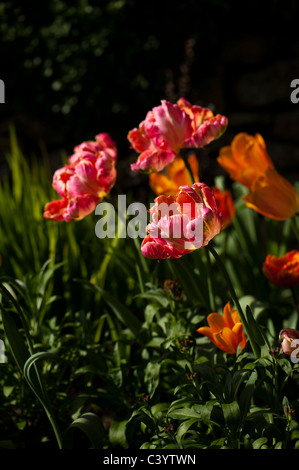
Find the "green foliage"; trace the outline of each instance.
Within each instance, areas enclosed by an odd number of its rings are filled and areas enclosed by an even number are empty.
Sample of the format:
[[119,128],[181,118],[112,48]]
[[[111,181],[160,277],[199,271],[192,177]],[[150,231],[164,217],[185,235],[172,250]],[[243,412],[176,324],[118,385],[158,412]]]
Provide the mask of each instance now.
[[[0,448],[72,448],[121,449],[292,449],[299,448],[298,366],[279,350],[278,332],[285,326],[297,328],[298,318],[291,291],[272,288],[261,275],[261,263],[270,249],[278,252],[283,241],[285,249],[292,248],[293,236],[286,223],[279,226],[249,210],[240,201],[241,187],[234,185],[234,196],[237,202],[237,220],[217,237],[213,244],[232,281],[254,343],[257,356],[249,343],[234,358],[219,350],[197,331],[212,310],[221,312],[228,300],[234,301],[231,290],[216,259],[201,249],[174,262],[156,263],[140,257],[140,241],[127,238],[97,239],[94,229],[96,221],[93,215],[75,224],[57,224],[42,219],[43,207],[52,195],[51,178],[46,160],[43,165],[27,164],[19,149],[12,129],[12,148],[8,159],[12,173],[0,183],[1,206],[0,210],[1,298],[0,338],[5,341],[5,363],[0,365],[0,398],[2,403]],[[212,282],[207,282],[209,272]]]
[[[289,2],[288,8],[281,9],[277,1],[253,2],[246,13],[247,21],[235,21],[238,16],[243,19],[243,6],[237,2],[215,0],[208,2],[193,0],[173,4],[171,0],[144,2],[133,0],[82,0],[74,2],[59,0],[38,3],[31,1],[15,3],[11,0],[0,1],[1,22],[0,27],[2,76],[7,88],[7,106],[16,124],[21,123],[24,114],[39,127],[45,127],[48,141],[64,148],[66,139],[71,147],[74,133],[78,136],[78,141],[87,137],[92,138],[102,127],[113,129],[112,136],[119,136],[126,151],[128,147],[124,136],[128,121],[135,125],[137,115],[143,118],[145,110],[157,105],[167,94],[180,94],[182,90],[190,93],[189,87],[192,82],[192,95],[199,97],[201,86],[205,87],[215,72],[216,79],[226,51],[224,45],[235,44],[236,39],[257,30],[264,31],[263,17],[268,19],[267,28],[271,27],[275,36],[282,20],[289,34],[279,38],[282,50],[289,47],[291,32],[296,30],[293,23],[297,10],[296,1]],[[186,44],[194,40],[194,48],[189,56]],[[186,77],[185,66],[190,67],[190,76]],[[25,130],[23,137],[32,140]],[[203,37],[209,47],[203,47]],[[261,13],[257,18],[256,9]],[[19,131],[24,131],[22,124]]]

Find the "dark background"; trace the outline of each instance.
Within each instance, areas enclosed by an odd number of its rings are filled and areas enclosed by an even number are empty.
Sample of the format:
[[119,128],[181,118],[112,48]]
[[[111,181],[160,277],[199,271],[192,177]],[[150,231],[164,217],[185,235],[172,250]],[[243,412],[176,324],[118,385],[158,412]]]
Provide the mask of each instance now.
[[237,132],[261,133],[266,141],[268,150],[278,170],[292,181],[299,178],[299,106],[290,101],[290,82],[299,76],[298,6],[296,1],[196,1],[86,0],[76,1],[54,0],[41,2],[31,1],[12,1],[0,2],[1,78],[5,83],[5,104],[0,104],[0,174],[6,174],[5,154],[9,148],[9,124],[14,124],[21,147],[27,158],[34,154],[39,156],[45,148],[51,159],[53,170],[60,166],[62,152],[70,154],[74,146],[85,140],[93,139],[98,132],[108,132],[117,143],[118,155],[119,184],[124,187],[142,187],[147,177],[132,174],[128,165],[137,158],[129,146],[126,133],[144,119],[146,112],[166,99],[172,102],[183,96],[193,103],[209,107],[216,113],[225,114],[229,120],[229,126],[224,136],[201,152],[201,177],[209,184],[214,175],[222,173],[216,161],[219,146],[227,145]]

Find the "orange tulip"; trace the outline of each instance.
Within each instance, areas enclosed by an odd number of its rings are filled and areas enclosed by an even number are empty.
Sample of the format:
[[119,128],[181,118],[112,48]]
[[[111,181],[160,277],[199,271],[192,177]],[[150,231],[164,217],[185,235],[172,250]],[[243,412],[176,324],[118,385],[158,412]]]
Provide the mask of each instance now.
[[[149,175],[149,184],[151,188],[155,193],[158,196],[163,194],[168,196],[171,195],[175,196],[178,191],[180,186],[192,186],[192,183],[190,175],[185,165],[183,158],[177,156],[172,163],[168,164],[165,170],[165,173],[161,173],[156,172]],[[196,155],[192,154],[188,159],[188,162],[193,176],[194,182],[199,182],[198,173],[198,163]]]
[[272,161],[267,152],[265,143],[263,137],[259,134],[252,136],[245,133],[239,133],[233,140],[230,146],[223,147],[220,151],[218,162],[228,173],[232,179],[242,184],[250,190],[249,194],[243,197],[246,205],[263,215],[276,220],[285,220],[294,216],[299,208],[299,198],[293,186],[283,177],[277,172]]
[[230,191],[226,190],[222,192],[218,187],[214,186],[212,189],[214,194],[217,206],[219,211],[222,215],[222,229],[225,229],[232,221],[235,215],[235,207]]
[[290,287],[299,286],[299,251],[293,250],[280,257],[268,254],[265,261],[263,264],[263,272],[266,277],[270,282],[278,287]]
[[218,313],[212,313],[208,315],[207,320],[210,327],[201,327],[196,331],[206,336],[220,349],[228,354],[236,354],[239,344],[242,350],[246,344],[246,339],[238,312],[231,307],[230,302],[225,305],[222,315]]

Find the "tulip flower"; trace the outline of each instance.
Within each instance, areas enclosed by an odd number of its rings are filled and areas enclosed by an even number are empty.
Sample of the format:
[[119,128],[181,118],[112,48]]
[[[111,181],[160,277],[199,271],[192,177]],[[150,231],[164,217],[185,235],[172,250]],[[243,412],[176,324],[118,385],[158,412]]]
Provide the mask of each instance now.
[[127,136],[132,148],[140,154],[136,163],[131,165],[131,170],[141,172],[150,173],[154,171],[161,171],[176,158],[182,148],[201,148],[222,135],[226,129],[227,125],[227,118],[220,115],[214,116],[212,112],[206,108],[198,106],[192,106],[186,99],[181,99],[175,104],[170,103],[165,100],[161,100],[161,105],[155,107],[147,113],[145,120],[140,123],[139,127],[131,130]]
[[242,350],[246,344],[246,338],[243,330],[243,326],[239,316],[238,312],[231,307],[230,302],[228,302],[223,309],[223,315],[214,312],[208,315],[207,320],[209,327],[201,327],[196,331],[207,337],[221,350],[229,354],[236,354],[239,344]]
[[280,257],[268,254],[263,265],[263,272],[266,278],[273,284],[278,287],[292,287],[299,286],[299,251],[293,250]]
[[235,216],[235,207],[233,199],[231,194],[229,190],[221,191],[217,186],[213,186],[212,188],[215,198],[217,206],[219,211],[222,215],[222,229],[224,229],[231,224],[232,221]]
[[191,105],[185,98],[180,98],[177,103],[180,109],[183,109],[189,116],[191,120],[192,130],[192,135],[190,138],[186,138],[184,147],[191,148],[201,148],[207,145],[211,142],[221,137],[227,128],[228,122],[227,118],[219,114],[215,116],[211,110],[197,105]]
[[73,155],[69,157],[68,164],[55,171],[52,186],[63,199],[53,200],[46,204],[44,211],[44,218],[59,221],[63,221],[68,222],[82,219],[93,211],[98,203],[111,191],[116,179],[116,172],[115,165],[117,157],[116,146],[107,133],[101,133],[96,136],[96,140],[85,142],[75,147]]
[[299,332],[298,330],[286,328],[287,329],[282,329],[279,334],[279,338],[283,340],[281,344],[283,351],[285,354],[290,355],[294,357],[299,357]]
[[256,180],[252,186],[252,192],[248,195],[244,197],[245,202],[247,206],[267,217],[278,220],[285,220],[293,217],[299,209],[299,199],[295,189],[291,184],[274,169],[269,168],[263,176]]
[[[191,178],[189,172],[186,167],[183,158],[178,157],[165,168],[165,172],[153,173],[149,175],[149,184],[151,188],[158,196],[162,194],[165,195],[176,195],[181,185],[191,186],[192,184]],[[235,206],[231,194],[229,190],[221,191],[216,185],[212,189],[214,194],[218,210],[222,215],[222,229],[225,229],[232,221],[235,215]],[[193,179],[195,182],[199,182],[198,173],[198,161],[196,155],[192,154],[188,159],[189,166],[192,172]]]
[[[165,195],[175,195],[178,191],[180,186],[184,185],[191,186],[193,182],[188,171],[184,162],[183,158],[177,156],[173,162],[167,165],[165,169],[165,173],[159,172],[161,173],[154,172],[149,175],[149,184],[151,188],[157,196],[162,194]],[[199,182],[198,173],[198,161],[196,155],[192,154],[188,159],[189,164],[194,182]]]
[[211,239],[221,231],[221,215],[218,210],[213,192],[208,186],[203,183],[194,183],[192,187],[186,186],[181,186],[176,196],[167,196],[161,195],[156,198],[154,204],[149,211],[151,215],[152,221],[147,227],[148,234],[143,241],[141,248],[143,255],[148,258],[159,259],[178,258],[199,248],[208,244]]
[[242,184],[250,190],[250,193],[243,198],[247,206],[259,213],[270,218],[278,220],[285,220],[294,216],[299,208],[299,198],[293,186],[283,177],[277,172],[272,161],[267,152],[265,143],[263,138],[259,133],[252,137],[246,133],[239,133],[233,140],[230,146],[223,147],[220,151],[218,162],[228,173],[232,179]]

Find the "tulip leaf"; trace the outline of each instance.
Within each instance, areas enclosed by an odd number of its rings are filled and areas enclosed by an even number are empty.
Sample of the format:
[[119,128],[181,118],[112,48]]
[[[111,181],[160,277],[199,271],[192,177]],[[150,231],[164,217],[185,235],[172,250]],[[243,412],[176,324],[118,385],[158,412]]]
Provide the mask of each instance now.
[[193,409],[192,408],[188,408],[190,409],[183,407],[185,408],[181,408],[171,411],[172,412],[168,413],[168,416],[174,419],[180,420],[190,418],[198,420],[202,419],[201,418],[201,413],[199,413]]
[[[251,334],[251,338],[254,338],[254,340],[259,347],[264,346],[268,342],[266,338],[256,320],[249,305],[247,305],[246,310],[247,326],[250,330]],[[268,344],[269,348],[271,347]]]
[[240,419],[240,410],[239,405],[237,401],[233,401],[232,403],[226,404],[226,403],[221,405],[225,422],[229,427],[233,427],[239,423]]
[[192,425],[197,423],[199,419],[195,418],[190,418],[192,419],[188,419],[180,424],[177,430],[176,435],[177,442],[180,444]]
[[4,330],[8,340],[10,347],[12,355],[15,361],[21,372],[23,372],[24,365],[30,354],[23,336],[19,330],[15,321],[12,313],[7,311],[1,306],[1,313]]
[[126,434],[127,428],[127,419],[123,419],[120,417],[116,418],[114,418],[109,428],[109,439],[112,446],[120,446],[125,449],[128,448],[127,438]]
[[159,383],[159,376],[161,367],[161,363],[157,362],[149,362],[146,367],[145,370],[145,374],[144,379],[145,383],[147,386],[147,390],[150,396],[152,397]]
[[208,425],[206,426],[210,425],[210,420],[211,416],[214,406],[218,404],[217,400],[209,400],[211,401],[207,401],[203,407],[202,405],[201,414],[201,418],[204,424]]
[[91,412],[86,412],[80,416],[80,417],[73,421],[66,431],[63,438],[63,449],[74,449],[74,439],[76,432],[81,431],[89,440],[93,449],[100,449],[102,448],[105,435],[105,431],[101,419],[97,415]]
[[119,320],[127,327],[130,329],[134,336],[138,336],[138,333],[140,333],[141,327],[141,321],[123,304],[114,296],[107,291],[106,291],[96,284],[84,281],[80,281],[85,285],[96,290],[101,293],[106,302]]
[[252,447],[253,445],[253,449],[259,449],[261,448],[267,443],[268,439],[267,437],[262,437],[257,439],[253,442]]
[[58,357],[54,354],[49,352],[45,352],[41,351],[43,352],[38,352],[30,356],[25,363],[23,369],[24,376],[30,387],[42,404],[48,413],[49,408],[49,404],[47,395],[43,387],[42,382],[40,378],[40,374],[37,371],[36,366],[36,362],[42,359]]
[[188,299],[195,305],[201,304],[205,305],[209,304],[207,299],[203,296],[204,289],[202,289],[202,280],[200,279],[197,280],[194,274],[194,267],[188,269],[187,263],[184,263],[179,260],[173,260],[173,262],[169,262],[169,266],[174,275],[179,281]]
[[278,364],[285,373],[287,376],[287,377],[291,378],[293,374],[293,369],[291,364],[290,361],[284,358],[279,358],[277,361]]

